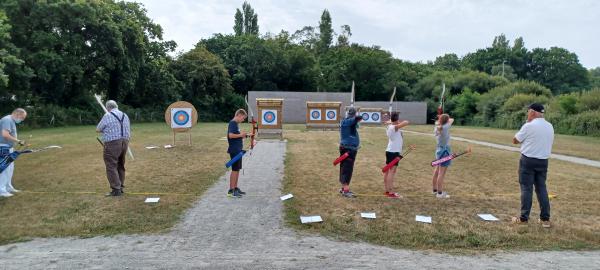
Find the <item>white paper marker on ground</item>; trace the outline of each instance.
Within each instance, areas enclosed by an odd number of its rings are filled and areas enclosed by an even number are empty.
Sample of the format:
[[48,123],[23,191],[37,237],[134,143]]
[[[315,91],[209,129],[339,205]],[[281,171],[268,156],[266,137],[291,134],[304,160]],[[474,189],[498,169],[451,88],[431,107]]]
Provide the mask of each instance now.
[[307,223],[311,223],[322,222],[323,221],[321,217],[322,216],[300,216],[301,222],[301,223],[305,224]]
[[288,194],[280,197],[281,201],[287,200],[293,198],[293,195],[292,194]]
[[500,220],[491,214],[478,214],[478,216],[482,219],[486,221],[497,221]]
[[170,145],[165,145],[164,148],[167,149],[175,147],[173,146],[169,144]]
[[432,223],[432,218],[430,216],[426,216],[416,215],[416,221],[419,222],[428,223]]
[[376,219],[376,214],[372,212],[361,212],[361,216],[362,218],[371,219]]
[[147,146],[144,148],[149,149],[157,149],[160,147],[156,146]]
[[161,198],[156,197],[152,198],[154,197],[148,197],[147,199],[146,197],[145,203],[158,203],[160,199]]

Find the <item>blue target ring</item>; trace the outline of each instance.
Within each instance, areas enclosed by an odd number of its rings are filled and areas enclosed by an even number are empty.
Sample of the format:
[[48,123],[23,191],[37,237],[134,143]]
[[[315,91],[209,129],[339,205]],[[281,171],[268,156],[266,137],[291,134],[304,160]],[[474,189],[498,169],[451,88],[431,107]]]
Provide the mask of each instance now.
[[369,119],[370,118],[368,113],[364,113],[363,112],[362,117],[364,121],[368,121]]
[[379,121],[380,116],[378,115],[380,114],[374,113],[373,113],[371,117],[373,121]]
[[273,123],[276,119],[276,117],[274,113],[269,111],[267,112],[265,112],[263,116],[263,120],[267,123]]
[[189,114],[185,111],[178,111],[173,115],[173,119],[174,123],[180,126],[186,125],[189,122],[190,118]]
[[327,112],[327,119],[330,120],[335,120],[336,116],[336,115],[335,111],[331,111]]
[[312,111],[312,112],[311,114],[313,119],[319,119],[320,117],[320,111]]

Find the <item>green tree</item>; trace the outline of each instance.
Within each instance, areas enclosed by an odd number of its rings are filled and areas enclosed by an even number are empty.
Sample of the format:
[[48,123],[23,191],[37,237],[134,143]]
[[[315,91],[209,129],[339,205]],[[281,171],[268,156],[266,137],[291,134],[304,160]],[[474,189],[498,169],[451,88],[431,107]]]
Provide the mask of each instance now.
[[448,70],[450,71],[455,70],[459,70],[461,67],[461,61],[457,55],[453,53],[449,53],[451,54],[446,54],[442,56],[437,57],[434,62],[434,66],[442,70]]
[[[28,91],[15,97],[25,105],[56,104],[67,107],[89,107],[92,92],[104,94],[125,104],[129,102],[128,98],[138,96],[136,92],[143,88],[139,85],[144,82],[140,75],[144,71],[150,72],[152,65],[167,59],[166,52],[174,50],[176,43],[162,41],[162,28],[147,17],[146,12],[140,4],[127,2],[101,1],[26,1],[8,0],[1,3],[11,25],[12,42],[19,50],[19,57],[24,61],[23,65],[31,69],[34,76],[27,77],[14,71],[10,76],[12,82],[7,86],[12,93],[25,86]],[[165,103],[163,100],[154,100],[149,106]],[[158,76],[152,80],[160,80],[169,76]],[[162,89],[147,89],[148,92],[163,91]]]
[[589,81],[588,72],[579,62],[577,55],[563,48],[553,47],[548,50],[541,48],[533,49],[531,53],[531,60],[528,75],[529,79],[538,82],[552,90],[556,94],[565,93],[583,89],[589,86]]
[[321,15],[321,19],[319,23],[319,40],[317,44],[317,53],[321,54],[327,51],[332,44],[333,36],[332,20],[329,12],[326,8]]
[[237,36],[245,34],[254,35],[259,35],[258,16],[254,11],[250,4],[245,1],[242,6],[242,10],[237,9],[234,17],[234,31]]
[[218,56],[211,53],[202,46],[196,46],[195,48],[179,56],[172,64],[172,68],[174,75],[182,84],[182,98],[189,101],[203,113],[200,113],[200,117],[205,120],[225,120],[231,115],[231,108],[236,108],[242,106],[244,100],[241,96],[233,94],[231,84],[231,80],[227,71]]
[[236,12],[234,18],[234,27],[233,27],[235,35],[237,35],[238,36],[243,34],[244,30],[244,20],[242,12],[238,9],[236,9]]
[[350,37],[352,36],[351,27],[348,25],[342,25],[341,28],[341,32],[338,36],[337,45],[340,46],[349,46],[350,44]]

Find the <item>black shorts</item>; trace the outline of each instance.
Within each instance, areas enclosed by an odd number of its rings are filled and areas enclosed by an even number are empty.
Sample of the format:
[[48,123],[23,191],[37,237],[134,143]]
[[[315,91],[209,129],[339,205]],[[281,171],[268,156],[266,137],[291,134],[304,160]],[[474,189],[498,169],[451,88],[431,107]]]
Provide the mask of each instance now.
[[[386,150],[386,164],[388,164],[394,160],[394,159],[398,157],[402,158],[401,154],[397,152],[387,152]],[[398,163],[396,163],[395,166],[398,166]]]
[[[232,164],[231,169],[232,167],[232,171],[240,171],[242,168],[242,162],[243,158],[240,158],[239,160]],[[236,152],[238,153],[229,153],[230,155],[231,160],[241,152]]]

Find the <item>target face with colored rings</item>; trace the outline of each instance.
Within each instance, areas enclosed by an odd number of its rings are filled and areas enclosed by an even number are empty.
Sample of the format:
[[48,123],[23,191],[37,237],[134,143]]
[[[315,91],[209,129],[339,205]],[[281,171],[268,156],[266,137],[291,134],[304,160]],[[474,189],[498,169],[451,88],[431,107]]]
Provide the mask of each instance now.
[[315,110],[316,111],[312,111],[312,118],[316,119],[320,119],[320,115],[321,113],[319,111]]
[[368,113],[363,113],[362,115],[363,121],[369,121],[370,118]]
[[328,111],[327,114],[327,119],[330,120],[336,120],[336,112],[332,110],[330,111]]
[[268,123],[269,124],[273,123],[276,119],[276,117],[274,113],[270,111],[268,111],[264,113],[263,118],[264,122]]
[[372,119],[372,121],[379,121],[380,117],[381,116],[377,113],[373,113],[371,117]]
[[173,119],[173,121],[178,125],[184,125],[189,121],[190,117],[188,113],[184,111],[178,111],[174,114]]
[[171,111],[171,128],[191,128],[192,126],[192,109],[190,108],[172,108]]

